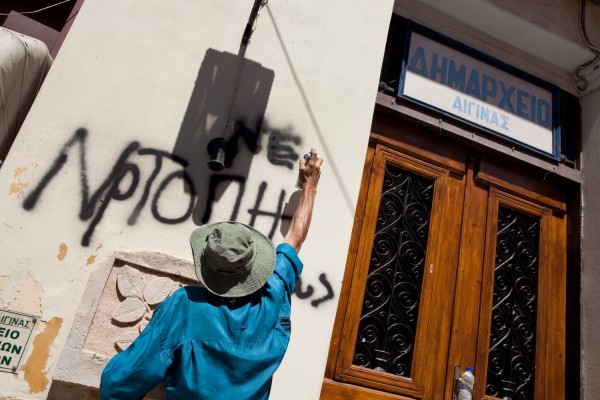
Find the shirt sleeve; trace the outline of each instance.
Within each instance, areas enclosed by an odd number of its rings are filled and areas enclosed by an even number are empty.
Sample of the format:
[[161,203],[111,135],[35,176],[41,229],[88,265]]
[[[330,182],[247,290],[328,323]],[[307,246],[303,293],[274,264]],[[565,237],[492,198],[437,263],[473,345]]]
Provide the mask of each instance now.
[[290,295],[294,292],[294,288],[297,280],[300,276],[303,268],[303,264],[293,246],[286,243],[282,243],[276,247],[276,261],[275,272],[281,279],[284,283],[286,289]]
[[166,304],[162,303],[155,311],[152,319],[137,339],[124,351],[114,356],[108,363],[102,372],[100,388],[100,400],[141,399],[162,381],[172,361],[172,352],[162,348],[160,329],[160,320]]

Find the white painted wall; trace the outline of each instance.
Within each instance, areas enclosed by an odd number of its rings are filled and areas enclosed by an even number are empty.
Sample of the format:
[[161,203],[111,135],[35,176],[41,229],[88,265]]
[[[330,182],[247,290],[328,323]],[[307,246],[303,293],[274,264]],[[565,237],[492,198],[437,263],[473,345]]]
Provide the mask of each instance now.
[[[209,91],[207,76],[207,54],[229,54],[226,61],[216,60],[220,69],[233,67],[252,2],[193,1],[167,2],[86,0],[0,173],[0,306],[40,315],[42,320],[62,319],[60,331],[49,347],[47,362],[39,366],[41,377],[0,373],[0,397],[45,398],[47,389],[32,394],[32,380],[51,378],[91,271],[115,249],[156,251],[191,260],[188,236],[201,220],[210,172],[205,166],[207,141],[220,133],[231,92],[221,80]],[[282,142],[300,155],[314,145],[325,160],[311,233],[300,255],[305,262],[304,285],[311,284],[316,292],[311,299],[294,301],[294,332],[289,351],[275,379],[272,398],[303,399],[318,398],[336,306],[335,299],[312,308],[309,301],[326,295],[326,288],[319,283],[319,274],[325,273],[335,292],[339,293],[369,130],[392,1],[357,2],[350,7],[343,1],[332,2],[271,0],[262,12],[246,56],[250,68],[260,64],[263,77],[274,73],[265,113],[268,128],[263,127],[262,150],[253,156],[240,141],[240,151],[232,168],[223,172],[248,177],[236,220],[249,224],[261,183],[267,184],[260,210],[274,212],[283,189],[286,203],[295,189],[296,170],[274,165],[267,158],[269,133],[274,129],[293,135],[299,142]],[[84,154],[90,196],[102,185],[123,150],[137,141],[139,148],[179,153],[191,163],[189,168],[200,200],[193,216],[178,224],[161,223],[151,212],[152,198],[168,174],[182,169],[175,163],[164,158],[161,172],[148,192],[150,197],[133,226],[127,223],[155,166],[156,157],[134,153],[127,160],[138,168],[140,181],[132,196],[120,201],[111,198],[86,246],[81,241],[91,222],[80,217],[83,189],[79,153]],[[175,178],[163,193],[157,206],[162,217],[173,218],[184,215],[190,198],[180,180]],[[37,196],[32,209],[24,210],[24,201],[31,196],[75,132],[87,132],[84,150],[77,143],[65,152],[68,161]],[[239,186],[232,183],[214,206],[210,222],[230,218]],[[274,219],[260,215],[254,225],[268,234]],[[254,104],[234,105],[233,116],[248,117]],[[132,184],[131,173],[121,182],[120,190],[125,193]],[[278,227],[274,242],[282,239]],[[93,215],[99,216],[99,201]]]

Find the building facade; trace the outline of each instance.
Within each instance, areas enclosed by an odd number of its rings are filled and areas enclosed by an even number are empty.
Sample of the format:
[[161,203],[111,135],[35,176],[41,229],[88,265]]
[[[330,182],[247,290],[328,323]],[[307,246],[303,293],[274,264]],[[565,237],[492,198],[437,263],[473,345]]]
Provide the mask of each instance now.
[[[595,336],[600,295],[595,291],[599,178],[597,163],[599,111],[600,6],[595,1],[381,0],[366,2],[140,2],[86,0],[77,4],[78,15],[53,52],[54,60],[0,170],[0,328],[0,399],[96,398],[101,370],[110,357],[128,346],[143,329],[156,306],[180,285],[195,284],[189,235],[198,225],[231,219],[254,226],[277,243],[285,234],[299,194],[295,186],[297,160],[313,146],[325,160],[311,231],[300,256],[306,266],[293,298],[293,334],[288,352],[274,379],[272,399],[452,399],[456,372],[472,365],[475,373],[475,398],[592,399],[600,389],[593,373],[600,362],[600,345]],[[215,164],[218,146],[224,150],[222,165]],[[159,387],[149,398],[164,396]]]

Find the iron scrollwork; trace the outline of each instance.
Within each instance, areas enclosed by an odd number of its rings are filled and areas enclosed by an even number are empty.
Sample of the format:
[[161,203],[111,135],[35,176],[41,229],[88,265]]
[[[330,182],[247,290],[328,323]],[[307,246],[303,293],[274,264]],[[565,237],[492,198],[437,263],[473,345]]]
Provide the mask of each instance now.
[[388,164],[385,172],[366,286],[354,355],[353,364],[402,376],[410,376],[418,314],[434,189],[434,181]]
[[525,400],[534,398],[534,383],[535,361],[537,305],[539,243],[540,229],[540,219],[500,206],[499,211],[494,280],[494,286],[486,394],[501,398]]

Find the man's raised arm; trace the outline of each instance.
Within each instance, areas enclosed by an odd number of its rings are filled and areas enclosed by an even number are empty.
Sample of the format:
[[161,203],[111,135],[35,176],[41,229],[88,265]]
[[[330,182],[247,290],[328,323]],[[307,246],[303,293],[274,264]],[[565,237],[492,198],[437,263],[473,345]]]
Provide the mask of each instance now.
[[302,194],[298,205],[293,216],[290,228],[284,239],[284,243],[288,243],[295,248],[296,252],[299,252],[308,232],[312,216],[313,207],[320,175],[320,169],[324,159],[317,158],[317,151],[313,148],[310,153],[310,157],[307,163],[303,158],[299,163],[299,178],[302,190]]

